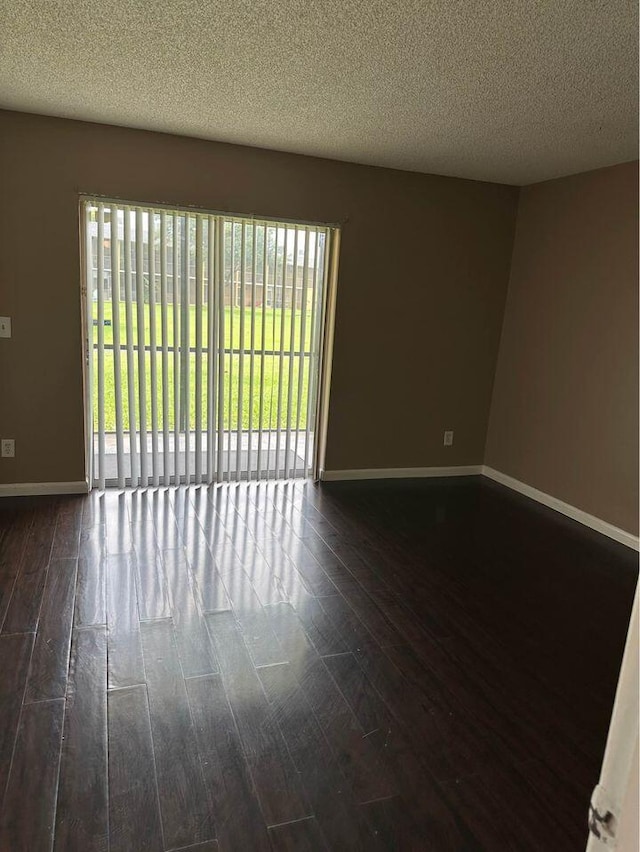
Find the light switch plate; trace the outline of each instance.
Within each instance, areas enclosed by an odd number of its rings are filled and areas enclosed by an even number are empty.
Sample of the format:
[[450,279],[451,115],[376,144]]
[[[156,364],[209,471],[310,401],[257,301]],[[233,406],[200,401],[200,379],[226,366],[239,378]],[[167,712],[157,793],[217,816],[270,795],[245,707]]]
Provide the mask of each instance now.
[[11,338],[11,317],[0,317],[0,338]]

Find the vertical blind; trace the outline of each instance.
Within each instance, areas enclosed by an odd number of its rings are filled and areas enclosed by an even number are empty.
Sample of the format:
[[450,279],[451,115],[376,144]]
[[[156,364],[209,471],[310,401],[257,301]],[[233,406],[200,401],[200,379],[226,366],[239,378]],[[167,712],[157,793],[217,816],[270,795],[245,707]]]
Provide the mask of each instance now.
[[93,406],[93,479],[96,486],[133,486],[306,476],[313,470],[331,228],[86,200],[84,206],[90,398]]

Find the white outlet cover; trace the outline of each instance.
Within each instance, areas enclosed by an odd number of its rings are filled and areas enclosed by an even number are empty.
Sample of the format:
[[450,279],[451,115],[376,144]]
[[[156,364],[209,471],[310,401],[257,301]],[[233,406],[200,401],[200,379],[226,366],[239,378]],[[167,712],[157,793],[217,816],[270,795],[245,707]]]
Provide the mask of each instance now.
[[11,338],[11,317],[0,317],[0,338]]
[[1,444],[1,457],[6,458],[11,458],[15,457],[15,439],[2,439]]
[[443,439],[444,446],[452,446],[453,444],[454,433],[453,430],[446,430],[444,433],[444,441]]

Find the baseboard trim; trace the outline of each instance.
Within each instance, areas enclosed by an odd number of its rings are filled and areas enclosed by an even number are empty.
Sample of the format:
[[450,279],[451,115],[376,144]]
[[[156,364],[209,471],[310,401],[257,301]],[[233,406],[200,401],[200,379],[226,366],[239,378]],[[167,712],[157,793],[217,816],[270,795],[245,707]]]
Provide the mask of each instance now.
[[320,480],[327,481],[365,480],[374,479],[398,479],[444,477],[466,476],[481,475],[483,469],[482,465],[470,465],[468,466],[434,467],[416,468],[368,469],[338,470],[325,470],[320,472]]
[[486,465],[413,468],[332,470],[320,471],[320,479],[325,482],[356,480],[393,479],[469,476],[482,475],[578,522],[636,551],[640,551],[640,538],[610,523],[590,514]]
[[[486,465],[469,465],[465,466],[414,468],[331,470],[321,471],[320,480],[329,482],[334,481],[451,477],[483,475],[492,480],[574,520],[636,551],[640,551],[640,538],[616,526]],[[17,483],[0,484],[0,497],[60,495],[67,494],[87,494],[91,489],[86,481],[69,482]]]
[[498,483],[538,502],[620,543],[637,551],[640,550],[640,538],[569,504],[488,466],[484,466],[482,471],[483,475]]
[[22,483],[0,484],[0,497],[31,496],[60,495],[65,494],[85,494],[90,491],[87,481],[79,481],[77,482],[53,482],[31,483]]

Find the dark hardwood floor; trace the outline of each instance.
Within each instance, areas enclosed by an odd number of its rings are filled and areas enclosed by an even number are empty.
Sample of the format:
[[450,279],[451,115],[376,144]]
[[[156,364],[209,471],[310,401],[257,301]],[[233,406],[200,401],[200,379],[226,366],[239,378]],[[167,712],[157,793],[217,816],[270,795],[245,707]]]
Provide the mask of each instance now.
[[3,499],[0,511],[0,852],[190,850],[377,850],[579,852],[585,848],[588,799],[598,776],[637,574],[637,554],[484,479],[326,484],[289,482],[97,493],[84,497]]

